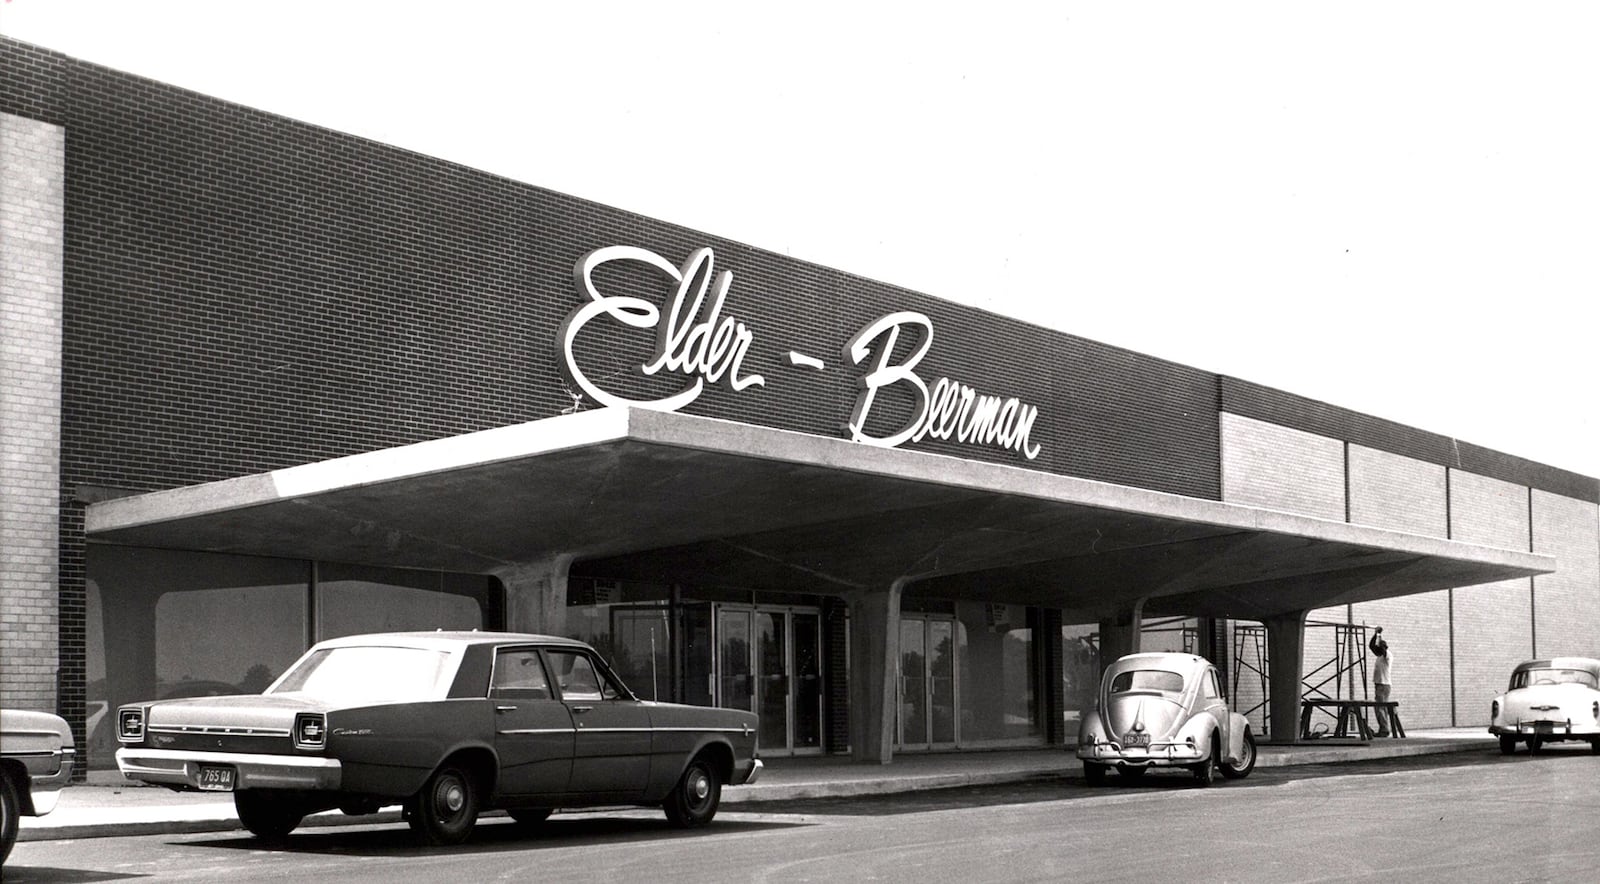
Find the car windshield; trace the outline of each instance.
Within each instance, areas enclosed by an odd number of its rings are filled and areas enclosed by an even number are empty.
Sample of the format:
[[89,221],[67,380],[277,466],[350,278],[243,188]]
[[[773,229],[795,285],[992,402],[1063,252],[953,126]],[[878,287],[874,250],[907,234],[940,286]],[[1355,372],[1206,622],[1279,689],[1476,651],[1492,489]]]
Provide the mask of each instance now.
[[1113,694],[1131,691],[1157,691],[1173,693],[1182,693],[1184,682],[1181,674],[1165,670],[1145,669],[1124,671],[1114,677],[1110,689]]
[[1555,684],[1577,684],[1592,688],[1597,688],[1597,680],[1595,674],[1585,670],[1564,668],[1548,668],[1518,671],[1513,677],[1511,687],[1515,689],[1534,685]]
[[267,693],[304,692],[333,702],[373,704],[431,699],[442,695],[451,655],[442,650],[380,646],[323,648],[305,657]]

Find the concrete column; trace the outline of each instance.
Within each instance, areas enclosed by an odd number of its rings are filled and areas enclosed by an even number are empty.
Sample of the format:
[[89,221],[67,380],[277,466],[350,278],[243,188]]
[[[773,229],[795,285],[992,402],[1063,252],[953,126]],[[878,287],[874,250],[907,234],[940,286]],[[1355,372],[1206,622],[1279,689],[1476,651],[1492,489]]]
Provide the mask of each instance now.
[[497,570],[495,574],[504,584],[506,591],[506,627],[508,631],[565,636],[569,571],[574,556],[563,554],[541,561],[522,563]]
[[897,681],[899,646],[900,601],[906,580],[895,580],[887,590],[854,592],[847,596],[851,618],[850,734],[853,758],[857,761],[884,764],[892,762],[896,706],[898,698]]
[[1101,619],[1099,623],[1100,635],[1100,668],[1102,675],[1108,666],[1122,656],[1139,652],[1141,643],[1142,611],[1146,598],[1140,597],[1129,607],[1117,612],[1115,616]]
[[1264,622],[1267,632],[1268,645],[1269,695],[1267,729],[1271,741],[1277,743],[1294,742],[1298,737],[1298,723],[1300,711],[1302,668],[1306,619],[1310,611],[1302,610],[1268,618]]

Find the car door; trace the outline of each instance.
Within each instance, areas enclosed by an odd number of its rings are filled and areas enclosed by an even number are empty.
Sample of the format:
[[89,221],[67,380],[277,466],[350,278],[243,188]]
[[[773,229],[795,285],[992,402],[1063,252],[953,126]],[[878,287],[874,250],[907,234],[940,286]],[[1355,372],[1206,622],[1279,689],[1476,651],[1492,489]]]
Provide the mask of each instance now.
[[555,796],[566,793],[570,779],[575,742],[575,730],[569,709],[556,695],[541,655],[535,647],[497,649],[490,684],[490,699],[494,705],[496,726],[495,743],[501,766],[499,789],[500,795],[526,797]]
[[573,721],[575,742],[569,793],[610,800],[624,800],[640,796],[648,786],[652,737],[648,708],[627,694],[586,651],[579,649],[547,649],[546,654],[562,700]]

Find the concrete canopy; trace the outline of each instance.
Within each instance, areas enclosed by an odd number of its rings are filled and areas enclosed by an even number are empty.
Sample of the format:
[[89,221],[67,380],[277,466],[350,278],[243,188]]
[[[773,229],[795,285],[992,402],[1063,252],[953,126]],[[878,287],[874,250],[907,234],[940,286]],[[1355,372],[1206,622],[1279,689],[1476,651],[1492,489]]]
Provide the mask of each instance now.
[[1258,619],[1331,605],[1553,572],[1554,558],[1353,525],[914,451],[884,448],[712,419],[612,407],[227,480],[93,503],[86,511],[86,533],[97,542],[485,573],[571,554],[576,574],[811,592],[878,590],[903,579],[912,594],[1060,607],[1088,619],[1109,615],[1144,597],[1146,612]]

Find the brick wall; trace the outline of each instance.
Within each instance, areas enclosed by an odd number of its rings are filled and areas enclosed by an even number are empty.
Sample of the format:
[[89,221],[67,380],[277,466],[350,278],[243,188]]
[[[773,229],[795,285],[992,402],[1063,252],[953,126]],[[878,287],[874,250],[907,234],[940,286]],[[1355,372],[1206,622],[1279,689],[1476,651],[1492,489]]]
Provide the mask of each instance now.
[[1600,658],[1600,508],[1595,504],[1537,490],[1532,491],[1532,531],[1534,552],[1555,555],[1559,568],[1554,574],[1534,576],[1535,654],[1539,656],[1584,656]]
[[1222,499],[1227,502],[1289,512],[1337,521],[1345,521],[1344,444],[1338,440],[1225,412],[1220,415],[1222,481]]
[[58,126],[0,113],[0,234],[0,622],[5,623],[4,656],[0,668],[0,706],[55,712],[58,707],[57,687],[60,631],[57,590],[61,373],[64,131]]
[[[1531,581],[1525,578],[1454,589],[1456,725],[1464,726],[1487,725],[1490,700],[1504,689],[1513,666],[1533,656],[1533,626],[1531,618]],[[1527,550],[1530,542],[1529,489],[1507,482],[1454,470],[1450,471],[1451,539],[1508,549]]]

